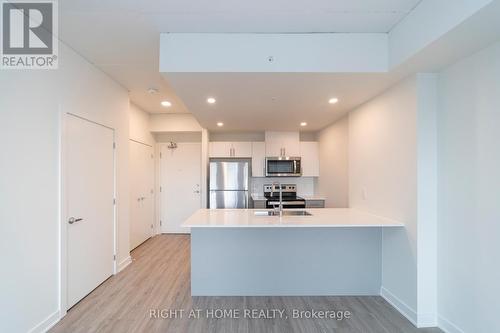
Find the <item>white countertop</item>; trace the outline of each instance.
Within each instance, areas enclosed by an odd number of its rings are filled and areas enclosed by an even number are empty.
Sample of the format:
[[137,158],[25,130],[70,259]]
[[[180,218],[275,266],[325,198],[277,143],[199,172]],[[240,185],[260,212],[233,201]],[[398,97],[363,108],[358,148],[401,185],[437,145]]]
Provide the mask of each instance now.
[[326,198],[322,196],[312,195],[305,195],[300,197],[304,198],[306,200],[326,200]]
[[255,201],[263,200],[267,200],[263,195],[257,194],[251,194],[252,199]]
[[305,209],[313,215],[311,216],[255,216],[254,211],[262,211],[262,209],[199,209],[182,224],[182,227],[200,228],[213,227],[404,227],[403,223],[357,210],[348,208],[318,208],[316,209]]

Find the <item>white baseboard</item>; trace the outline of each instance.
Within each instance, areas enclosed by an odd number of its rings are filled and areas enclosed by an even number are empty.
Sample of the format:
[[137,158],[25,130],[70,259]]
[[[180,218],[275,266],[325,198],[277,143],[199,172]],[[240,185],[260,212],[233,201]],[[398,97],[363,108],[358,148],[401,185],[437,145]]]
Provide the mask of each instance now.
[[417,326],[418,328],[422,328],[437,327],[438,325],[437,317],[435,313],[419,313],[417,316]]
[[464,333],[464,331],[462,330],[457,326],[445,318],[440,315],[438,315],[438,327],[442,330],[447,333]]
[[381,287],[380,295],[390,304],[397,310],[405,317],[415,326],[417,327],[417,314],[415,310],[402,301],[392,293],[383,287]]
[[45,319],[37,325],[28,331],[30,333],[44,333],[46,332],[56,324],[60,319],[60,314],[58,309],[57,311],[51,314]]
[[118,264],[117,271],[117,273],[121,272],[124,269],[130,264],[132,263],[132,258],[129,256],[126,258]]
[[438,326],[438,322],[435,314],[429,313],[417,314],[417,312],[384,287],[381,287],[380,295],[397,310],[413,324],[416,328],[436,327]]

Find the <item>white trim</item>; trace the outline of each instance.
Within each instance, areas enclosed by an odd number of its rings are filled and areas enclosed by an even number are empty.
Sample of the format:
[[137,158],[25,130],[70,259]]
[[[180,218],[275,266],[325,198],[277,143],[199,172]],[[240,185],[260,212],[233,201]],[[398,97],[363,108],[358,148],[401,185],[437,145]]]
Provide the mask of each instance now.
[[420,328],[425,328],[436,327],[438,326],[437,321],[437,317],[435,313],[418,313],[417,316],[417,327]]
[[438,315],[438,327],[442,330],[447,333],[464,333],[464,331],[447,319],[440,315]]
[[381,287],[380,295],[390,304],[397,310],[405,317],[415,326],[417,327],[417,314],[415,310],[402,301],[392,293],[388,290],[383,287]]
[[118,272],[120,272],[125,269],[128,265],[132,263],[132,259],[130,255],[128,257],[121,261],[118,265]]
[[60,122],[60,151],[59,155],[60,175],[60,196],[59,200],[60,204],[59,237],[59,306],[60,318],[65,317],[67,310],[67,224],[63,222],[67,219],[66,185],[67,171],[65,158],[67,155],[66,149],[67,127],[66,115],[59,106]]
[[27,332],[32,333],[42,333],[46,332],[51,328],[57,323],[59,322],[60,318],[60,313],[58,309],[57,311],[51,314],[41,322]]

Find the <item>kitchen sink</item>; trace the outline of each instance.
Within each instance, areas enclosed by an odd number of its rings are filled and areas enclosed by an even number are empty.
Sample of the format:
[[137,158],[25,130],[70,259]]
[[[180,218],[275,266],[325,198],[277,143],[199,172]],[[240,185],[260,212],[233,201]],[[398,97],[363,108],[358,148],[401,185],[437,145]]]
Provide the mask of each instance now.
[[[288,211],[284,210],[283,212],[283,216],[312,216],[312,214],[307,211],[301,210],[292,210]],[[269,211],[256,211],[253,213],[257,216],[278,216],[280,215],[279,211],[267,210]]]

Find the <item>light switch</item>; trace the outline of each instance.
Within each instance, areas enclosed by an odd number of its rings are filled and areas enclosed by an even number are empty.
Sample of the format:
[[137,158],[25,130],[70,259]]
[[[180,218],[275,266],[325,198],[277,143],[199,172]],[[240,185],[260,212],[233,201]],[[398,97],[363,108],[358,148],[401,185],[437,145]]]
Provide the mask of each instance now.
[[363,186],[361,195],[363,200],[366,201],[367,199],[367,190],[365,186],[364,188]]

